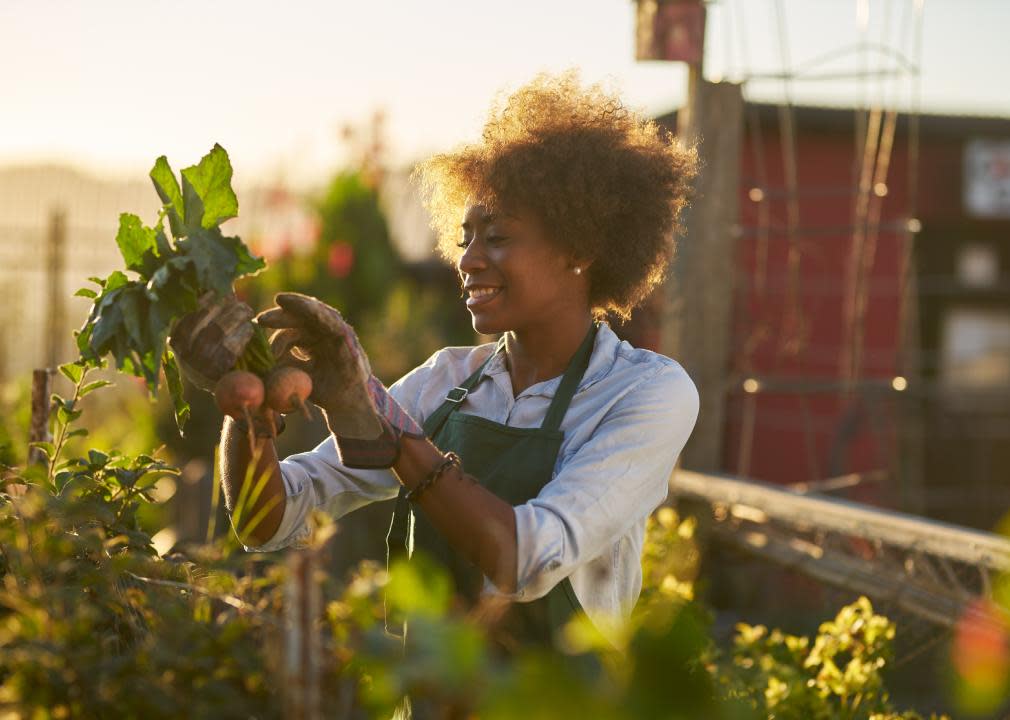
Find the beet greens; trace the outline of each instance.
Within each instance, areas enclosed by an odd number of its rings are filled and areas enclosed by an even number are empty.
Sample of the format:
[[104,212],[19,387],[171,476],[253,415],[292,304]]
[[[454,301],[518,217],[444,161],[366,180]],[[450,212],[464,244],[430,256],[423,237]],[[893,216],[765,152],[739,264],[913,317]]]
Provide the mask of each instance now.
[[[177,363],[166,342],[173,322],[198,308],[201,300],[208,292],[218,299],[232,292],[233,282],[243,276],[253,274],[265,267],[263,259],[252,255],[240,238],[224,235],[219,225],[238,214],[238,201],[231,186],[232,168],[227,152],[218,144],[196,165],[181,170],[181,186],[164,155],[156,160],[150,176],[163,205],[154,228],[146,226],[136,214],[122,213],[116,240],[125,264],[125,271],[116,270],[105,278],[90,278],[99,289],[83,288],[75,294],[94,299],[89,317],[77,335],[77,344],[83,360],[96,367],[106,355],[112,354],[118,369],[144,379],[152,395],[158,387],[160,371],[163,367],[180,430],[188,417],[189,408],[183,397],[181,377]],[[165,228],[166,217],[171,238]]]

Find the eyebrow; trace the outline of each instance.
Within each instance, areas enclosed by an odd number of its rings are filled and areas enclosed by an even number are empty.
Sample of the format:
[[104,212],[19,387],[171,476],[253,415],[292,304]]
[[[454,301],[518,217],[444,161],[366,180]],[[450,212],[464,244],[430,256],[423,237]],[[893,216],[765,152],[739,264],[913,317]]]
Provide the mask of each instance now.
[[[482,224],[490,224],[499,218],[499,215],[495,213],[491,213],[482,217],[479,221]],[[461,225],[461,229],[468,230],[472,228],[473,224],[465,220]]]

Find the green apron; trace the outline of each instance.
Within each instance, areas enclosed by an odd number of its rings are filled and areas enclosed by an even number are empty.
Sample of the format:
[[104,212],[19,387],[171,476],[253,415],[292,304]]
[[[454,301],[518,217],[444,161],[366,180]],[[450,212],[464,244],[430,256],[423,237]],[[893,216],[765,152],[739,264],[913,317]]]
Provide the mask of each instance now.
[[[598,326],[595,322],[569,363],[540,428],[516,428],[458,411],[463,399],[477,385],[486,366],[504,347],[504,337],[486,362],[459,386],[448,391],[444,403],[428,417],[424,424],[424,432],[442,452],[454,451],[461,457],[464,470],[483,486],[514,507],[535,498],[551,479],[563,438],[560,425],[588,365]],[[401,489],[387,540],[390,559],[408,552],[408,547],[423,553],[445,566],[455,582],[456,592],[471,606],[477,602],[483,583],[483,575],[479,569],[456,553],[422,513],[415,513],[405,498],[405,490]],[[553,646],[554,634],[582,607],[566,577],[545,596],[532,602],[512,603],[495,636],[507,639],[509,644]]]

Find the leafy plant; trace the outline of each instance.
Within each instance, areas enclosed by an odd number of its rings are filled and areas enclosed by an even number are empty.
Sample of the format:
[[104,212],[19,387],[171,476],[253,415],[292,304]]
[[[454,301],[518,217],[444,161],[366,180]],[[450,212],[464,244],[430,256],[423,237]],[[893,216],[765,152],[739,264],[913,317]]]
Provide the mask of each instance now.
[[729,661],[721,664],[719,677],[727,697],[743,699],[759,716],[801,720],[883,720],[896,719],[915,720],[921,716],[913,712],[897,713],[891,706],[884,684],[882,672],[891,658],[895,624],[886,618],[875,613],[869,600],[864,596],[842,608],[833,620],[822,623],[815,639],[792,635],[760,625],[739,624]]
[[[218,144],[196,165],[181,170],[181,185],[164,156],[158,158],[150,175],[163,206],[154,227],[147,227],[137,215],[122,213],[116,240],[125,264],[125,272],[117,270],[105,278],[90,278],[99,289],[83,288],[76,293],[94,300],[89,317],[76,338],[83,362],[93,366],[110,353],[118,369],[143,378],[152,394],[156,390],[162,366],[181,429],[190,411],[183,398],[180,372],[166,341],[173,322],[196,309],[206,293],[218,297],[231,293],[234,280],[264,268],[263,260],[252,255],[241,239],[224,235],[219,224],[237,215],[239,203],[231,186],[232,169],[227,152]],[[262,352],[265,341],[260,333],[253,345],[261,360],[267,356]],[[165,232],[166,217],[172,238]]]

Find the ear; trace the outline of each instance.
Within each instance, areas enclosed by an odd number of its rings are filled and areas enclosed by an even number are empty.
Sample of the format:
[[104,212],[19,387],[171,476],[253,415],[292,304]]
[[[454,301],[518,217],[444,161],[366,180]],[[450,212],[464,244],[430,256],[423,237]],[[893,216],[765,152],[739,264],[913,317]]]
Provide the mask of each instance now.
[[578,274],[585,274],[588,270],[595,260],[595,258],[587,257],[574,257],[570,259],[568,266],[570,270],[574,272],[578,268]]

